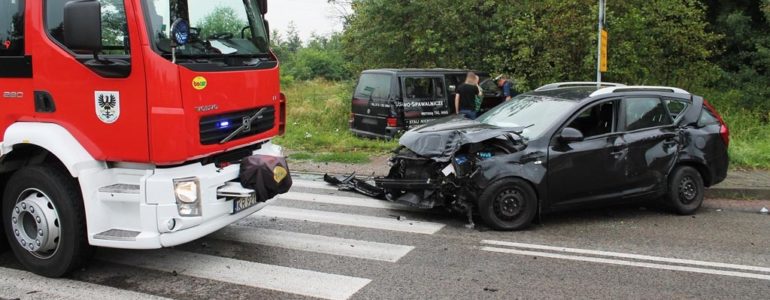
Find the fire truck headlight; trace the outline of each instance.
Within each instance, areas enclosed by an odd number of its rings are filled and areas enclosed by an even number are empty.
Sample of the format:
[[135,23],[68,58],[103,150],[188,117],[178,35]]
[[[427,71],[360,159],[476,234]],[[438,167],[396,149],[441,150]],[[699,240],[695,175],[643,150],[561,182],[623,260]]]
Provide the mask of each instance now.
[[191,216],[201,216],[200,188],[199,181],[197,178],[174,179],[174,191],[180,216],[190,217]]

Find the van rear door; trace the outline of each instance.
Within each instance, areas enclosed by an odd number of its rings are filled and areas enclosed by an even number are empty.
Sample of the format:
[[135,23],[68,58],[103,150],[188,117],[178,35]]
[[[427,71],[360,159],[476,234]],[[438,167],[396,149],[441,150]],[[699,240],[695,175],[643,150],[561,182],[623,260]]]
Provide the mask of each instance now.
[[352,111],[350,123],[351,130],[358,134],[383,137],[393,136],[393,133],[388,131],[388,118],[398,119],[397,107],[395,99],[396,94],[392,90],[394,87],[392,74],[365,73],[361,75],[352,99]]
[[407,128],[426,123],[450,115],[450,106],[448,102],[446,87],[443,76],[406,76],[401,78],[401,85],[403,93],[403,104],[404,118]]

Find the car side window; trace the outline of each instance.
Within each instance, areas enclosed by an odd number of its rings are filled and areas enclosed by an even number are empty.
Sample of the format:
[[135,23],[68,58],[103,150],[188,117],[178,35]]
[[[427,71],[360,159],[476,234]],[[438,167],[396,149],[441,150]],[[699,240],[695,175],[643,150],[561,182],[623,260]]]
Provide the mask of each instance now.
[[630,131],[667,125],[671,125],[673,121],[666,108],[665,104],[658,98],[629,98],[625,99],[625,130]]
[[682,116],[685,110],[689,107],[689,103],[683,100],[675,99],[664,99],[664,102],[667,108],[672,119],[677,120]]
[[585,138],[589,138],[606,134],[613,132],[617,118],[616,119],[616,114],[618,103],[617,99],[593,105],[585,109],[578,114],[577,118],[572,121],[567,127],[575,128],[583,134]]
[[25,56],[24,45],[24,0],[13,0],[11,1],[0,1],[0,56],[6,57],[11,56]]
[[[125,10],[123,0],[98,0],[101,4],[102,22],[102,41],[103,55],[126,55],[130,54],[130,49],[129,36]],[[46,6],[45,10],[46,26],[52,38],[65,46],[64,39],[63,17],[65,4],[72,0],[48,0],[44,2]]]

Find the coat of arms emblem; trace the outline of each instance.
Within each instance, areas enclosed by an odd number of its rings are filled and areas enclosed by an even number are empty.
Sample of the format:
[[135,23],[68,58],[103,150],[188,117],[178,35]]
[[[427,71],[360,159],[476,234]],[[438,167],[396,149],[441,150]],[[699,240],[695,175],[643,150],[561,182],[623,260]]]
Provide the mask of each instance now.
[[119,92],[95,91],[95,101],[96,113],[99,119],[103,122],[109,124],[116,122],[120,115],[120,96]]

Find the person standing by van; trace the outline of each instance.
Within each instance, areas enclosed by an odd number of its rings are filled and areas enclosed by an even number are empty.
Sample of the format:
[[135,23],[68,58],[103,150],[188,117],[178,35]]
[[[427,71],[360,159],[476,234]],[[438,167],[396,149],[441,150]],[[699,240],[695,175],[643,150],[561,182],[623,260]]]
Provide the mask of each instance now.
[[497,82],[503,93],[504,101],[507,101],[512,99],[512,97],[516,96],[514,93],[513,84],[507,75],[501,75],[497,77]]
[[465,115],[468,119],[476,119],[478,112],[476,105],[476,97],[479,93],[478,82],[478,77],[474,72],[469,72],[464,83],[457,88],[455,99],[455,105],[456,113]]

